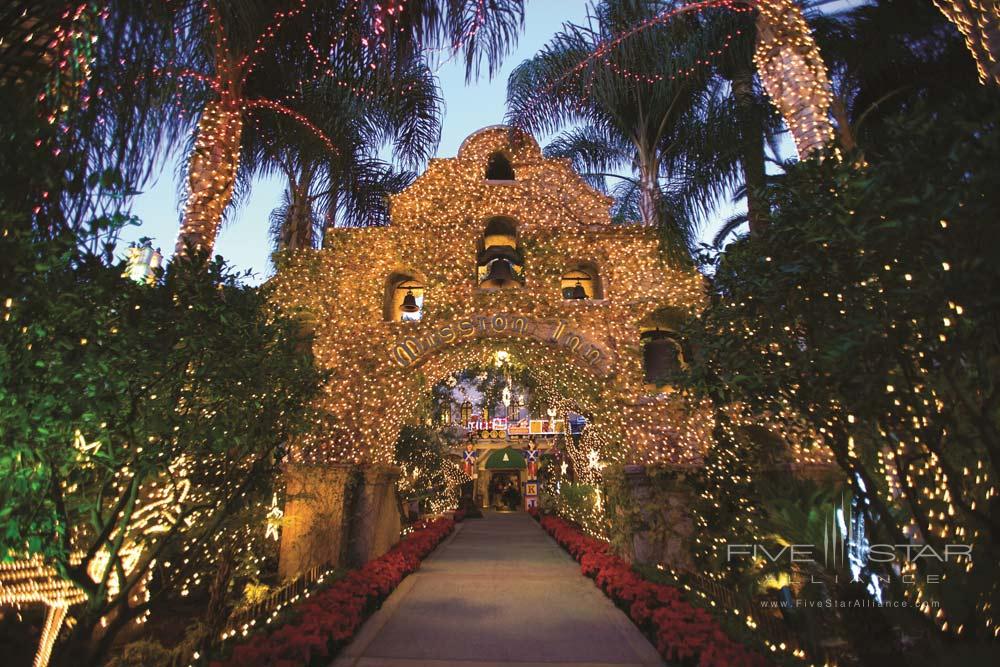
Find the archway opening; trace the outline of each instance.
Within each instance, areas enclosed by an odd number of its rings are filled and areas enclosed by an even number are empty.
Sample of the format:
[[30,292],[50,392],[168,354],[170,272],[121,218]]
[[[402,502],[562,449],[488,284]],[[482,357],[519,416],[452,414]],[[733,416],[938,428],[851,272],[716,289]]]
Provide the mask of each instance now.
[[385,291],[383,299],[383,320],[390,322],[413,322],[420,321],[424,314],[424,301],[426,282],[417,272],[408,272],[400,271],[391,273],[386,282]]
[[500,152],[494,152],[488,160],[485,172],[485,179],[493,181],[515,181],[515,172],[508,157]]
[[517,223],[511,217],[497,216],[487,220],[479,246],[477,257],[477,280],[481,289],[503,289],[521,287],[524,282],[524,258],[518,242]]
[[602,284],[597,266],[591,262],[573,264],[561,277],[560,286],[563,299],[578,301],[604,299]]
[[401,469],[399,494],[408,515],[459,509],[474,514],[484,511],[522,511],[538,506],[546,487],[576,481],[576,471],[601,454],[581,450],[582,434],[593,425],[584,400],[578,400],[572,387],[583,379],[563,383],[552,376],[552,359],[541,362],[551,368],[539,368],[537,354],[528,354],[514,341],[492,340],[438,356],[436,365],[442,369],[425,381],[396,443],[395,458]]

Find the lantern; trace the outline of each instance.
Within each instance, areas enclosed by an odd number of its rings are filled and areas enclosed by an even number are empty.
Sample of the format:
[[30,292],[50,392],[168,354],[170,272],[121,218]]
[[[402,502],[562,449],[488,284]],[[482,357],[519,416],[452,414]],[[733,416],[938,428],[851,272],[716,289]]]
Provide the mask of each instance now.
[[159,249],[154,250],[150,243],[140,245],[133,245],[128,248],[126,276],[137,282],[151,284],[155,282],[156,272],[162,265],[163,258]]

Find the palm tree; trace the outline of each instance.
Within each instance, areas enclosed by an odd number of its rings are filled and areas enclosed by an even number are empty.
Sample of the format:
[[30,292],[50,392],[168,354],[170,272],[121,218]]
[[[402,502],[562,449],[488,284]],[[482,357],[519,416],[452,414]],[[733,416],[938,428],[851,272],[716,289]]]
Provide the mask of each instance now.
[[876,161],[886,145],[885,121],[917,103],[934,106],[951,103],[959,89],[974,91],[977,87],[975,68],[957,30],[951,27],[937,10],[928,3],[913,3],[902,0],[883,0],[876,4],[860,6],[842,13],[809,17],[830,70],[833,86],[832,113],[841,147],[849,150],[860,149],[867,161]]
[[767,182],[765,145],[774,142],[780,128],[774,113],[757,77],[753,59],[757,38],[757,25],[753,17],[744,13],[720,12],[716,11],[705,14],[705,21],[719,23],[718,29],[724,28],[731,38],[717,57],[717,71],[728,83],[728,96],[735,110],[739,134],[738,151],[744,179],[742,193],[746,198],[747,212],[745,219],[752,233],[762,230],[769,218],[770,206],[765,194]]
[[378,160],[358,161],[348,174],[335,175],[330,169],[317,170],[310,168],[302,169],[298,178],[293,171],[284,192],[282,203],[272,211],[269,230],[273,247],[276,251],[315,248],[323,241],[325,230],[335,227],[360,227],[383,226],[389,223],[388,198],[408,186],[417,177],[413,171],[397,171],[393,166]]
[[757,43],[754,59],[764,87],[774,104],[780,111],[791,133],[800,157],[806,157],[827,145],[833,138],[833,127],[829,117],[832,96],[826,67],[800,6],[793,0],[766,0],[758,3],[757,28]]
[[477,72],[484,59],[492,74],[523,24],[523,0],[499,0],[487,4],[480,0],[414,0],[399,6],[374,1],[321,3],[307,0],[289,0],[275,10],[272,2],[200,0],[184,4],[180,33],[194,66],[177,69],[177,74],[205,83],[209,95],[200,116],[188,168],[188,194],[177,248],[212,248],[223,215],[231,202],[239,170],[244,124],[254,116],[277,113],[304,126],[333,154],[337,149],[332,139],[307,117],[292,90],[277,98],[266,94],[275,81],[262,73],[265,69],[277,74],[293,91],[297,82],[288,80],[289,66],[312,56],[322,68],[337,62],[336,72],[348,61],[354,70],[391,68],[444,41],[447,51],[465,54],[468,75]]
[[[724,38],[711,23],[704,27],[689,18],[658,21],[670,4],[647,0],[606,0],[594,6],[587,26],[566,25],[538,55],[519,66],[508,80],[509,122],[537,132],[549,132],[576,125],[559,136],[546,150],[548,155],[568,157],[594,186],[607,192],[606,180],[613,177],[617,182],[611,191],[618,196],[618,217],[636,212],[642,224],[659,227],[670,241],[676,258],[693,246],[697,216],[710,210],[722,192],[735,184],[739,164],[730,146],[738,144],[737,119],[720,94],[720,88],[710,69],[696,64],[702,54],[715,48]],[[647,26],[624,41],[619,35],[637,25]]]
[[[339,224],[362,225],[382,224],[387,220],[386,196],[406,186],[414,176],[406,167],[416,167],[436,149],[440,133],[441,98],[435,77],[423,63],[413,57],[409,64],[358,71],[326,69],[313,81],[301,83],[296,95],[303,110],[335,145],[335,153],[301,132],[299,125],[276,116],[258,120],[253,131],[244,133],[242,152],[245,157],[240,166],[236,190],[245,194],[256,176],[279,172],[287,182],[283,204],[272,213],[272,237],[276,250],[315,247],[324,228]],[[404,166],[402,171],[378,159],[383,148],[388,148],[392,160]]]
[[165,4],[133,0],[108,0],[99,4],[9,1],[0,8],[0,90],[5,103],[0,108],[0,171],[5,176],[0,183],[0,197],[6,210],[32,212],[23,219],[33,225],[33,232],[47,238],[67,234],[77,239],[80,253],[108,259],[107,248],[121,228],[113,225],[94,232],[89,223],[96,219],[112,220],[128,203],[128,195],[138,189],[149,174],[160,149],[173,143],[187,130],[188,122],[176,113],[175,104],[190,105],[191,92],[156,74],[177,56],[171,26],[172,12]]
[[958,29],[964,37],[966,45],[976,64],[980,80],[985,84],[1000,85],[1000,6],[995,2],[975,2],[971,0],[934,0],[934,4]]

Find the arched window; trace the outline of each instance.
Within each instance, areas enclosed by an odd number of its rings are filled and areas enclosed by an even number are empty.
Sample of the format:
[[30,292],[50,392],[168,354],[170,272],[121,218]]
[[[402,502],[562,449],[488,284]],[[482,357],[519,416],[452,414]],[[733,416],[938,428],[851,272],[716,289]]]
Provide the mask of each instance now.
[[669,384],[671,379],[678,373],[687,370],[687,355],[683,339],[677,332],[681,330],[688,315],[683,309],[672,307],[664,307],[650,314],[640,324],[640,339],[642,351],[644,382],[648,385],[659,387]]
[[498,152],[492,154],[488,160],[485,175],[485,180],[511,181],[515,180],[515,174],[512,166],[509,160],[504,154]]
[[671,378],[683,369],[683,355],[681,346],[673,332],[654,329],[641,333],[642,345],[644,380],[646,384],[660,386],[668,383]]
[[563,299],[570,300],[603,299],[603,293],[600,279],[596,266],[589,264],[580,264],[568,271],[562,276],[560,286]]
[[485,228],[477,258],[477,277],[479,286],[483,288],[507,288],[523,286],[523,256],[518,246],[516,222],[510,218],[500,216],[489,219]]
[[423,315],[423,306],[425,287],[424,282],[417,276],[398,273],[393,273],[387,282],[384,300],[384,320],[389,321],[419,321]]

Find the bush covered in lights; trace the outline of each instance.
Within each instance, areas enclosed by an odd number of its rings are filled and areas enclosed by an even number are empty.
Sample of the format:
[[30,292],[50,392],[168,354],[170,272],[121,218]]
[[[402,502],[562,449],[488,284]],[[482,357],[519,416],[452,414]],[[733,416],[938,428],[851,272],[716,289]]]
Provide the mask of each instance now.
[[[899,573],[883,570],[896,581],[879,594],[904,596],[933,619],[940,630],[962,636],[996,637],[1000,632],[994,612],[1000,599],[1000,515],[997,510],[997,479],[1000,471],[1000,348],[996,332],[1000,323],[1000,231],[995,222],[1000,204],[1000,106],[992,91],[957,98],[928,112],[917,108],[889,123],[889,148],[870,164],[858,168],[849,160],[810,160],[792,167],[774,189],[776,204],[770,228],[730,245],[715,268],[713,303],[689,332],[696,355],[687,384],[723,404],[740,406],[739,420],[773,419],[789,430],[811,430],[816,446],[829,447],[860,500],[859,510],[874,538],[887,544],[926,544],[940,554],[947,543],[975,544],[972,560],[902,559],[902,575],[914,575],[917,585],[899,586]],[[946,577],[947,586],[926,584],[928,575]],[[940,601],[940,611],[929,606],[930,598]],[[875,572],[869,561],[864,577]]]
[[429,427],[405,425],[401,429],[396,441],[395,454],[400,470],[397,486],[400,503],[419,502],[421,511],[438,512],[457,508],[459,486],[464,476],[460,471],[457,461],[447,459],[445,445],[437,431]]
[[46,602],[39,589],[54,591],[49,602],[80,602],[68,612],[76,619],[72,638],[59,649],[75,665],[97,661],[125,625],[143,620],[167,596],[204,593],[215,578],[211,616],[224,609],[229,581],[257,574],[277,465],[289,440],[294,438],[321,380],[295,321],[267,306],[267,290],[245,287],[220,259],[177,259],[153,286],[123,278],[123,268],[77,252],[76,238],[42,241],[15,223],[0,242],[0,253],[12,261],[0,304],[0,428],[5,443],[0,461],[0,504],[4,528],[0,535],[0,555],[15,565],[29,557],[41,558],[31,580],[3,591],[6,602]]

